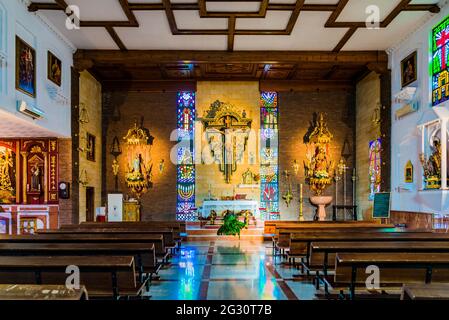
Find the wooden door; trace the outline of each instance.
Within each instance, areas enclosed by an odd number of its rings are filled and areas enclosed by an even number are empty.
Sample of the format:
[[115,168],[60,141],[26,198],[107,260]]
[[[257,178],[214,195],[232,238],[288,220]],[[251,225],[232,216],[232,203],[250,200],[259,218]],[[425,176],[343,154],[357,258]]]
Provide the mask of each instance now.
[[91,221],[91,222],[95,221],[95,188],[93,187],[86,187],[86,221]]

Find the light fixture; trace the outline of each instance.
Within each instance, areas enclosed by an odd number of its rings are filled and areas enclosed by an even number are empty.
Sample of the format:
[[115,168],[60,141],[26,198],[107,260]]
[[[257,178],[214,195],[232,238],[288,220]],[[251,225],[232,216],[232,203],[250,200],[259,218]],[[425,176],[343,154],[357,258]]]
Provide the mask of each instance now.
[[293,170],[296,176],[298,174],[300,166],[298,161],[295,159],[294,161],[293,159],[292,166]]
[[117,160],[118,156],[122,154],[122,151],[120,145],[119,140],[117,136],[114,136],[113,140],[111,145],[110,154],[114,156],[114,158],[112,166],[112,171],[114,176],[115,184],[115,190],[117,193],[118,189],[118,179],[119,165]]
[[85,124],[89,122],[89,117],[88,112],[83,102],[82,104],[81,102],[80,106],[79,117],[79,121],[81,124]]
[[88,183],[88,179],[87,172],[84,168],[80,173],[78,180],[79,184],[80,184],[85,187]]

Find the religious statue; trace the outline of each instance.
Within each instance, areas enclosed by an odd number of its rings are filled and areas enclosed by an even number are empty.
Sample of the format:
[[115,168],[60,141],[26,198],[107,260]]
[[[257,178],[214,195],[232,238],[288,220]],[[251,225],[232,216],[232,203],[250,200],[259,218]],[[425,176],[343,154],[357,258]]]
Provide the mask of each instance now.
[[250,170],[248,167],[247,169],[242,175],[243,180],[243,184],[247,184],[248,185],[253,184],[254,180],[254,175]]
[[312,191],[317,195],[321,195],[325,188],[327,188],[332,182],[332,177],[334,164],[330,157],[329,150],[329,144],[333,136],[329,131],[324,120],[324,115],[320,113],[311,134],[307,137],[309,142],[312,146],[312,153],[309,153],[308,159],[304,163],[306,179]]
[[426,161],[424,154],[420,154],[420,160],[423,167],[424,173],[424,178],[426,182],[426,189],[436,189],[440,188],[441,184],[441,145],[439,139],[435,138],[433,142],[433,146],[431,146],[432,153]]
[[40,191],[41,189],[41,183],[40,185],[41,177],[41,172],[39,167],[37,163],[35,163],[33,167],[31,169],[31,191]]
[[3,198],[8,198],[12,196],[13,187],[12,186],[10,174],[10,170],[13,166],[13,160],[10,149],[5,148],[1,148],[4,150],[0,150],[0,192]]
[[318,207],[316,214],[314,219],[322,221],[326,219],[326,215],[325,206],[329,205],[332,201],[332,196],[322,196],[325,189],[332,183],[334,171],[334,165],[329,152],[329,144],[333,137],[333,136],[328,129],[324,119],[324,114],[320,113],[317,117],[312,131],[305,139],[309,145],[307,159],[304,163],[306,182],[310,187],[311,190],[315,195],[310,198],[311,203]]
[[119,165],[117,160],[115,159],[114,158],[112,165],[112,171],[114,176],[117,176],[119,171]]

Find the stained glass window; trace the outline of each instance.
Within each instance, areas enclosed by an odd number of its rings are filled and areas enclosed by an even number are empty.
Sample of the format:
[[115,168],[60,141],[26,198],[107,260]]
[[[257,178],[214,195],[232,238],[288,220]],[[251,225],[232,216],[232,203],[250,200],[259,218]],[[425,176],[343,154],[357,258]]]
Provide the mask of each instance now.
[[276,92],[262,92],[260,98],[261,133],[260,134],[260,156],[261,162],[260,166],[261,192],[260,200],[261,207],[265,209],[266,215],[265,219],[279,219],[279,190],[278,179],[279,175],[278,160],[278,96]]
[[194,132],[195,110],[195,92],[178,92],[177,99],[177,123],[178,139],[177,162],[177,220],[190,221],[195,219],[195,215],[194,211],[195,205],[195,167],[193,159],[194,151]]
[[369,191],[370,189],[369,198],[370,201],[374,200],[374,194],[380,192],[381,184],[381,139],[377,139],[369,142]]
[[432,105],[435,106],[449,99],[449,69],[448,65],[449,45],[449,16],[448,16],[432,30],[432,71]]

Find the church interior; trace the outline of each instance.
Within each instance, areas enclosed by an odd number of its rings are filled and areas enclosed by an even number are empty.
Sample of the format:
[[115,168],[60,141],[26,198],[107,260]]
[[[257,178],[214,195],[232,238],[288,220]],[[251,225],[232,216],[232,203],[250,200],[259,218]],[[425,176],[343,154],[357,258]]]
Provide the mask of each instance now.
[[0,300],[367,300],[449,300],[449,0],[23,0],[0,0]]

